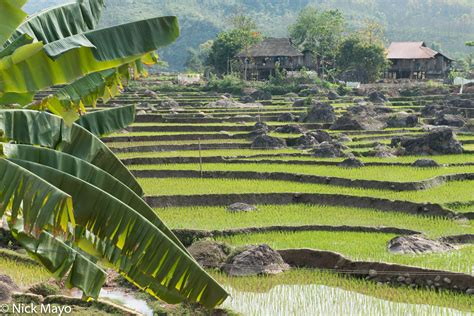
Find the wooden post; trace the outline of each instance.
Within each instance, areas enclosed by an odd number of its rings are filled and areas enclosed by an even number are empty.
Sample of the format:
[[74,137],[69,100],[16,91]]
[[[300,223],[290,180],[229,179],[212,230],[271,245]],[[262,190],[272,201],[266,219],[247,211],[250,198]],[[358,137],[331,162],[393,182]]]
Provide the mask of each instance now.
[[201,145],[201,141],[199,137],[198,141],[199,153],[199,158],[200,170],[200,174],[201,178],[203,177],[203,173],[202,158],[202,154],[201,149],[202,151]]

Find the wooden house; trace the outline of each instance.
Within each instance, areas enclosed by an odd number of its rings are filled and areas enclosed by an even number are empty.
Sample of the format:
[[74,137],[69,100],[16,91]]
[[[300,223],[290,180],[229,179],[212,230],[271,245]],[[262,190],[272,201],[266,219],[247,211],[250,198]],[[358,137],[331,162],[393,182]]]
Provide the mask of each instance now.
[[312,54],[308,51],[302,52],[295,47],[289,38],[266,38],[261,42],[253,46],[238,53],[235,57],[239,61],[242,78],[246,80],[263,80],[267,79],[274,74],[277,68],[288,71],[296,71],[305,67],[309,69],[314,69],[314,63]]
[[447,77],[451,68],[452,59],[426,46],[425,42],[392,42],[387,51],[387,57],[391,63],[390,69],[386,73],[384,77],[394,79],[406,78],[415,79],[441,79]]

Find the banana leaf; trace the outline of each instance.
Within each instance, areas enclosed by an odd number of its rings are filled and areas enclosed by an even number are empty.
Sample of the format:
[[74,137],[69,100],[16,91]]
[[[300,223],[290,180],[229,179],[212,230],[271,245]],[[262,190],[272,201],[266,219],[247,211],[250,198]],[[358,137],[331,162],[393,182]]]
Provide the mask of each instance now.
[[24,11],[21,10],[22,6],[26,3],[26,0],[2,0],[0,3],[0,45],[6,42],[11,35],[15,30],[23,21],[27,15]]
[[85,298],[92,298],[97,299],[101,289],[105,282],[107,274],[103,269],[80,253],[49,233],[44,231],[36,238],[17,230],[13,229],[12,232],[13,236],[31,256],[41,263],[44,267],[58,279],[61,279],[68,274],[67,283],[69,288],[75,287],[83,291]]
[[90,73],[117,67],[134,61],[144,55],[173,42],[179,35],[179,27],[176,17],[161,17],[127,24],[120,26],[84,33],[66,38],[44,45],[40,42],[30,44],[20,47],[11,55],[0,60],[0,95],[10,92],[19,93],[31,93],[54,85],[67,84]]
[[[143,290],[152,291],[151,285],[168,290],[152,294],[165,301],[174,301],[178,294],[187,300],[212,308],[222,303],[229,294],[186,253],[148,220],[124,203],[106,192],[76,177],[46,166],[30,162],[12,159],[16,163],[29,170],[53,185],[57,186],[72,196],[75,216],[77,224],[92,234],[109,247],[102,249],[104,257],[122,273],[131,277]],[[133,279],[136,275],[145,277],[140,279]],[[149,284],[150,279],[155,282]],[[142,280],[146,283],[139,284]]]
[[119,130],[123,129],[135,121],[135,106],[131,105],[127,106],[104,110],[97,111],[85,114],[79,119],[76,123],[89,131],[96,136],[100,136],[112,133]]
[[14,51],[20,47],[29,44],[33,42],[33,38],[31,37],[27,34],[22,34],[22,35],[18,37],[13,41],[6,46],[3,50],[0,50],[0,59],[6,56],[13,54]]
[[12,224],[22,219],[23,226],[24,231],[33,235],[38,235],[41,230],[48,228],[57,234],[61,233],[65,236],[70,233],[68,223],[75,223],[74,215],[72,209],[72,201],[71,196],[25,169],[0,157],[0,218],[4,215],[7,210],[11,213],[7,214]]
[[95,29],[100,19],[102,11],[105,6],[104,0],[82,0],[75,2],[53,7],[39,12],[30,16],[18,27],[9,40],[9,44],[24,34],[27,34],[36,41],[46,44],[65,38]]
[[160,219],[152,209],[146,204],[144,200],[137,195],[121,182],[116,179],[111,175],[89,163],[73,156],[50,149],[26,145],[8,144],[3,144],[3,152],[8,158],[28,161],[48,166],[69,174],[89,183],[105,191],[129,206],[152,223],[185,252],[187,251],[180,241]]
[[58,150],[86,161],[94,165],[110,174],[133,190],[139,196],[143,196],[143,190],[133,175],[102,141],[85,129],[77,124],[67,127],[60,117],[45,112],[41,112],[28,110],[0,110],[0,130],[4,131],[4,138],[23,144],[38,145],[49,148]]

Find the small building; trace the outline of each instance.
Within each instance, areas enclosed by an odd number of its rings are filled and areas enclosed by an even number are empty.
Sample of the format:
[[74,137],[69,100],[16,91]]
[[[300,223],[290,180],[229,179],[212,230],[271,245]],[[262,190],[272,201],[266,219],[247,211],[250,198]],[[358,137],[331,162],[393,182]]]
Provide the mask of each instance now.
[[391,63],[391,67],[386,73],[385,77],[395,79],[405,78],[416,79],[442,79],[447,77],[451,68],[452,59],[426,46],[425,42],[392,42],[388,49],[387,57]]
[[241,73],[243,79],[248,80],[264,80],[275,74],[276,69],[291,71],[296,71],[305,67],[309,69],[314,69],[314,63],[312,54],[308,51],[302,52],[295,47],[289,38],[266,38],[261,42],[237,54],[235,58],[240,61]]

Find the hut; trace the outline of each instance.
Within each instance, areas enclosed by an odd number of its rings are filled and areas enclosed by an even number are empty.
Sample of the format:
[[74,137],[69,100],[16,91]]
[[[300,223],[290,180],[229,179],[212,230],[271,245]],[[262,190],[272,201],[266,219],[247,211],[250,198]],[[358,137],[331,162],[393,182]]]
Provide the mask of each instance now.
[[391,63],[390,69],[386,73],[384,77],[394,79],[406,78],[413,79],[441,79],[447,77],[451,68],[452,61],[449,57],[426,46],[425,42],[392,42],[388,49],[387,57]]
[[274,74],[277,69],[289,71],[296,71],[305,67],[309,69],[314,69],[313,55],[308,51],[302,52],[295,47],[289,38],[266,38],[261,42],[239,53],[234,57],[239,61],[242,78],[246,80],[263,80],[267,79]]

